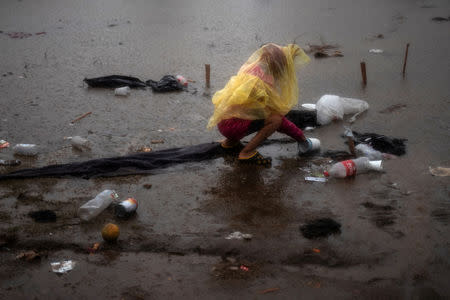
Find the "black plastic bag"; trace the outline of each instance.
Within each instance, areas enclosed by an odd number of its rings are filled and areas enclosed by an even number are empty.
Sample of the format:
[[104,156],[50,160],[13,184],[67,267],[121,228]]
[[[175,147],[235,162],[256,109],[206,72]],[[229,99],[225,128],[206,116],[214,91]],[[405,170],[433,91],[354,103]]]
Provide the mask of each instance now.
[[161,92],[159,93],[165,92],[178,91],[183,90],[183,86],[181,84],[174,76],[170,75],[164,75],[158,82],[153,80],[148,80],[147,79],[146,84],[151,87],[154,92]]
[[355,144],[363,143],[369,145],[373,148],[383,153],[387,153],[399,156],[406,154],[406,147],[405,143],[408,139],[395,138],[382,135],[374,133],[359,133],[352,131],[355,139]]
[[84,80],[90,87],[99,88],[115,88],[127,86],[131,88],[146,88],[146,83],[137,78],[128,76],[116,75],[109,75],[111,76],[99,77],[90,79],[86,78]]

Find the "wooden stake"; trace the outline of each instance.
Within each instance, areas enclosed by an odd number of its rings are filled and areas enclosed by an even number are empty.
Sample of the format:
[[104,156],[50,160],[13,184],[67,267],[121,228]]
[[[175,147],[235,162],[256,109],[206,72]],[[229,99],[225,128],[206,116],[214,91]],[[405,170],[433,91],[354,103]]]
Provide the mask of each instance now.
[[84,118],[92,113],[93,112],[88,112],[78,117],[72,121],[71,122],[72,124]]
[[351,154],[354,156],[356,155],[355,148],[355,146],[353,138],[350,136],[348,137],[347,137],[349,149]]
[[205,64],[205,73],[206,87],[209,88],[210,88],[210,64]]
[[366,68],[366,66],[365,62],[362,62],[360,63],[362,76],[363,84],[366,85],[367,85]]
[[405,76],[406,67],[408,54],[409,45],[411,44],[407,43],[406,48],[403,67],[402,73],[404,78]]

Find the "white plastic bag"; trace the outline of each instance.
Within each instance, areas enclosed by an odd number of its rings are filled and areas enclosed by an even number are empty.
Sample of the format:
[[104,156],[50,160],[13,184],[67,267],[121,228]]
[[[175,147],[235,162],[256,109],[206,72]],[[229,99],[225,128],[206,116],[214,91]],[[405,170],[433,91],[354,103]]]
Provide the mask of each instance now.
[[333,95],[323,95],[316,104],[317,114],[317,120],[319,124],[323,125],[331,123],[333,120],[342,119],[344,114],[343,106],[342,105],[339,96]]
[[323,95],[316,104],[317,114],[317,120],[319,124],[323,125],[331,123],[334,120],[342,120],[345,114],[355,114],[350,120],[350,122],[353,122],[357,115],[358,115],[369,108],[368,102],[361,100],[357,99],[347,98],[340,97],[336,95]]

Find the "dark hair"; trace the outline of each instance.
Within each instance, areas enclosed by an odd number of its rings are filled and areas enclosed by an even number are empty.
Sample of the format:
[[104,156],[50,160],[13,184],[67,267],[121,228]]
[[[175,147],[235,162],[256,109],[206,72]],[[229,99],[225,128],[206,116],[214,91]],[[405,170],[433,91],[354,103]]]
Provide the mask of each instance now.
[[265,44],[262,48],[261,60],[267,63],[267,65],[270,71],[275,78],[280,78],[287,64],[287,60],[285,55],[283,51],[277,45],[273,44]]

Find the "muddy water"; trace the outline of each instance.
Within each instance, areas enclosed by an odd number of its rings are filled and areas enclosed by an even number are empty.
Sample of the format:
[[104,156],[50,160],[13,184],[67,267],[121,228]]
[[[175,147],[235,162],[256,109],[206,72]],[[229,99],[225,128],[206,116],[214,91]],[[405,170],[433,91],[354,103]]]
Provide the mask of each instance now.
[[[127,154],[142,146],[150,146],[155,150],[207,142],[221,138],[216,131],[206,131],[205,125],[213,110],[209,95],[221,88],[253,51],[264,42],[288,43],[295,39],[301,45],[324,43],[338,44],[345,57],[314,60],[299,73],[300,103],[314,102],[325,92],[369,101],[370,109],[353,124],[354,131],[375,132],[408,139],[406,156],[385,162],[385,173],[360,176],[353,180],[331,181],[325,184],[303,182],[304,176],[323,170],[330,161],[315,159],[297,159],[295,143],[262,147],[261,153],[273,156],[274,164],[270,169],[243,168],[227,159],[175,167],[151,176],[92,180],[72,179],[40,179],[0,183],[0,200],[2,237],[0,295],[4,298],[89,298],[95,295],[111,298],[201,297],[206,298],[254,297],[267,288],[280,287],[273,295],[292,299],[300,293],[309,298],[416,298],[448,297],[449,254],[449,177],[431,177],[428,166],[449,166],[449,57],[448,22],[431,22],[432,16],[448,17],[448,1],[360,1],[357,5],[351,1],[281,1],[190,1],[39,1],[4,1],[0,4],[1,98],[0,138],[14,143],[38,143],[42,150],[37,159],[24,161],[25,167]],[[113,91],[89,89],[82,82],[83,78],[112,74],[132,75],[144,79],[158,79],[166,74],[182,74],[195,81],[188,92],[159,95],[147,90],[133,90],[128,98],[114,97]],[[140,201],[138,216],[128,221],[117,221],[109,209],[89,224],[80,224],[76,214],[77,207],[105,188],[115,188],[123,197],[134,196]],[[299,226],[317,217],[331,217],[342,224],[341,235],[311,242],[300,235]],[[99,229],[110,221],[120,224],[121,234],[118,245],[106,246],[97,254],[87,255],[85,249],[100,240]],[[306,135],[320,138],[325,149],[344,150],[341,122],[315,130]],[[58,216],[57,224],[35,224],[26,214],[35,209],[54,209]],[[60,277],[50,272],[49,262],[72,258],[79,263],[73,271]],[[92,151],[80,153],[71,149],[64,136],[85,135],[93,145]],[[23,250],[42,251],[43,257],[36,263],[18,262],[13,258]],[[224,240],[225,235],[237,230],[254,234],[250,242]],[[204,63],[212,64],[212,90],[204,89]],[[368,86],[361,86],[359,67],[361,59],[367,63]],[[6,32],[46,33],[13,40]],[[410,45],[405,79],[401,74],[405,45]],[[407,106],[389,113],[379,113],[395,103]],[[10,149],[0,151],[0,159],[14,158]],[[70,121],[87,112],[93,113],[71,126]],[[249,272],[228,269],[241,264],[249,266]],[[385,53],[376,55],[367,52],[373,48],[381,48]],[[164,144],[151,144],[151,140],[164,140]],[[143,188],[150,182],[152,189]]]

